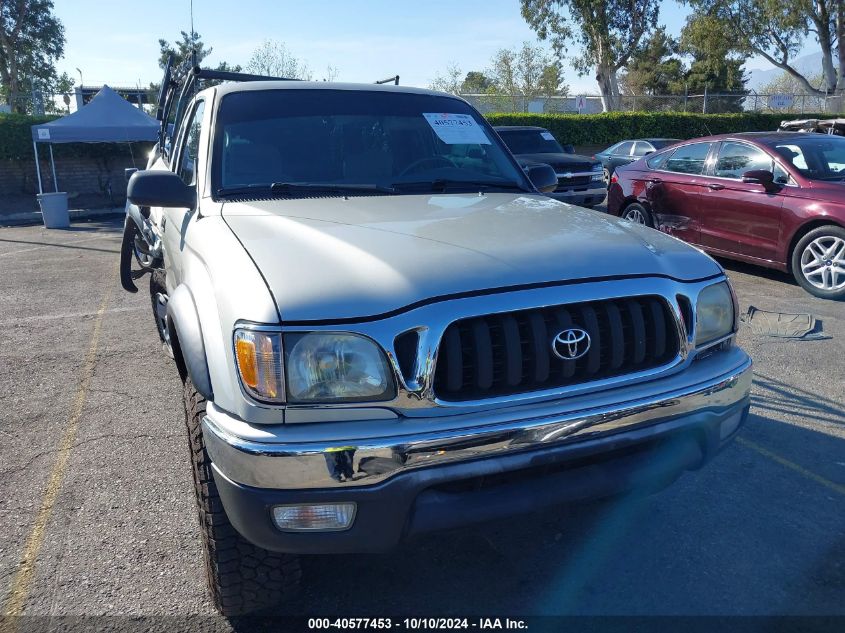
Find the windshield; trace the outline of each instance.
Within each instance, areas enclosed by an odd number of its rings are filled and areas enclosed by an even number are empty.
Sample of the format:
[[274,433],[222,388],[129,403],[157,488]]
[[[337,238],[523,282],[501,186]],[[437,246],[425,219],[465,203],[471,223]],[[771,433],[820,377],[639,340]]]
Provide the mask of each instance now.
[[790,137],[767,143],[775,152],[805,177],[814,180],[825,180],[836,181],[845,180],[845,138],[836,136],[810,133],[796,133]]
[[649,141],[655,150],[659,150],[669,146],[678,142],[680,139],[653,139]]
[[558,153],[566,153],[551,133],[545,130],[499,130],[498,132],[502,139],[511,151],[515,154]]
[[530,184],[479,114],[462,100],[439,96],[359,90],[276,89],[236,92],[224,96],[218,111],[214,142],[213,187],[220,195],[239,190],[266,187],[288,195],[313,194],[314,190],[364,193],[404,193],[409,190],[479,190],[479,186],[531,189]]

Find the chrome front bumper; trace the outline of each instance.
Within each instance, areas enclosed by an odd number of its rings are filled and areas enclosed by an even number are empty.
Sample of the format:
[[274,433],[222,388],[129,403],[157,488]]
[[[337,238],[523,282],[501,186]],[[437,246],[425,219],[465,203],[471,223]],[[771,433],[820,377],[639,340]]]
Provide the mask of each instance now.
[[[344,423],[346,432],[343,439],[325,437],[323,423],[255,427],[210,406],[202,425],[207,449],[216,470],[234,483],[257,488],[285,490],[352,489],[378,484],[405,472],[481,459],[488,459],[584,441],[669,422],[697,424],[703,414],[716,414],[726,421],[746,410],[752,381],[751,360],[741,349],[734,348],[694,362],[680,374],[643,384],[531,406],[507,407],[466,416],[431,419],[407,419]],[[373,435],[372,428],[381,428],[385,435]]]

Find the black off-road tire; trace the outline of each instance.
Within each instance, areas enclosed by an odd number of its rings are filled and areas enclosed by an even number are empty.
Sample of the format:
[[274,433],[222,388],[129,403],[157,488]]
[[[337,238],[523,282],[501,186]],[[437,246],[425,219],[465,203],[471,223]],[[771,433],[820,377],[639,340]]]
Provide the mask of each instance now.
[[[802,255],[811,243],[820,240],[824,243],[833,243],[838,240],[840,246],[845,238],[845,228],[834,225],[826,225],[811,230],[798,241],[791,255],[791,269],[794,276],[799,285],[812,295],[820,298],[840,301],[845,300],[845,287],[825,289],[817,286],[810,282],[802,271]],[[828,265],[837,265],[837,261],[832,258]],[[837,253],[841,258],[841,249]]]
[[[167,290],[165,280],[165,270],[157,269],[152,271],[150,278],[150,296],[152,313],[163,348],[170,358],[174,358],[172,346],[168,329],[165,321],[161,312],[166,309],[166,304]],[[160,309],[159,305],[160,297],[164,297],[164,302]]]
[[267,551],[247,542],[232,526],[224,510],[213,476],[210,459],[204,445],[201,424],[206,408],[206,400],[197,392],[189,377],[184,382],[184,400],[190,452],[208,587],[215,606],[222,615],[229,617],[258,613],[270,607],[282,605],[297,593],[301,576],[298,558],[293,555]]
[[654,221],[651,212],[642,205],[638,203],[631,203],[622,210],[620,217],[635,223],[641,224],[654,229]]

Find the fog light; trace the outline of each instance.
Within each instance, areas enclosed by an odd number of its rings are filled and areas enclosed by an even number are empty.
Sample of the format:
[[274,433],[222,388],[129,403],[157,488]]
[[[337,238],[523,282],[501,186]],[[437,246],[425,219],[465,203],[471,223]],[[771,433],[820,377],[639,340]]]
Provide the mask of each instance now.
[[348,529],[354,521],[356,510],[356,504],[352,502],[333,504],[313,504],[276,506],[272,509],[274,522],[279,529],[285,531],[335,531]]
[[722,422],[720,426],[720,440],[724,440],[736,431],[742,419],[742,413],[736,413]]

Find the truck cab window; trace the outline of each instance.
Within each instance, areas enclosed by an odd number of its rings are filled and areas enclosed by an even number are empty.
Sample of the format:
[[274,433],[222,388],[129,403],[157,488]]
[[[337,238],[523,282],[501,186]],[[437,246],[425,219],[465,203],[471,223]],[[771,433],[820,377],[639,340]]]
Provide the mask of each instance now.
[[196,105],[186,129],[184,145],[181,154],[179,167],[177,173],[187,185],[194,185],[196,182],[196,173],[197,159],[203,114],[205,102],[200,100]]

